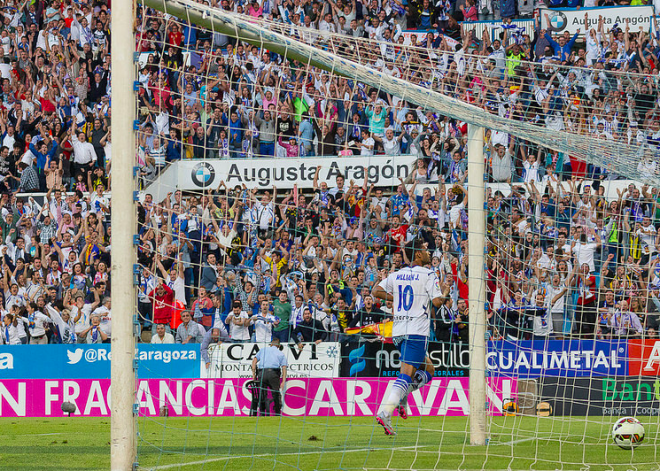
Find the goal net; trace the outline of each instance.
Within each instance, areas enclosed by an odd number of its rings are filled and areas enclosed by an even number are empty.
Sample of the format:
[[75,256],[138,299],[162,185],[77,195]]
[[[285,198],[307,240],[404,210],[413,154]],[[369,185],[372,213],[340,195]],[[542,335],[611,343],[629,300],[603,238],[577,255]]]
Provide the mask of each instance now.
[[[489,32],[463,31],[463,37],[417,36],[394,28],[366,29],[373,39],[306,27],[305,18],[326,22],[326,9],[282,4],[263,18],[257,3],[241,5],[237,14],[187,1],[146,0],[136,8],[137,163],[140,185],[137,302],[143,342],[182,344],[171,359],[199,362],[192,375],[173,366],[168,377],[137,380],[138,465],[145,469],[559,469],[647,469],[657,465],[660,349],[657,337],[660,278],[656,249],[659,123],[655,112],[657,89],[649,77],[586,58],[569,67],[556,60],[533,63],[505,54]],[[414,377],[412,391],[395,398],[391,437],[375,420],[404,380],[400,365],[417,359],[404,345],[414,345],[415,332],[430,336],[426,349],[432,380]],[[612,443],[612,424],[623,416],[636,416],[646,428],[645,440],[631,453]],[[420,312],[425,316],[416,328],[401,334],[400,318]],[[471,422],[484,424],[485,445],[471,447]],[[485,345],[485,366],[473,364],[480,345]],[[485,339],[475,334],[482,315],[487,328]],[[482,396],[470,388],[486,378]],[[514,38],[501,38],[516,56]],[[416,269],[432,280],[421,287]],[[393,299],[379,299],[379,284]],[[638,32],[626,41],[645,40]]]

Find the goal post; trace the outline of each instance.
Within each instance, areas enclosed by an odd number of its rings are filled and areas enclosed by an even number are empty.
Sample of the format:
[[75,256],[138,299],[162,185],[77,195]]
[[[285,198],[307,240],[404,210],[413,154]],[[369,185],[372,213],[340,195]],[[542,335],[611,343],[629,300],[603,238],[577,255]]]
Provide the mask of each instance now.
[[134,330],[135,296],[133,268],[136,259],[133,238],[136,228],[136,215],[133,197],[135,189],[133,172],[135,157],[135,142],[133,126],[136,105],[133,87],[135,73],[133,60],[135,47],[134,34],[134,2],[127,0],[118,0],[113,4],[111,45],[113,50],[112,75],[113,112],[111,122],[113,136],[112,185],[111,203],[112,207],[111,223],[112,229],[112,289],[111,298],[113,318],[111,373],[112,394],[111,403],[111,470],[116,471],[127,471],[132,469],[135,461],[137,440],[135,428],[134,406],[135,376],[134,368],[135,346]]
[[468,209],[470,216],[468,250],[470,330],[469,334],[470,370],[469,384],[470,414],[470,445],[487,445],[487,433],[486,355],[487,351],[486,332],[485,252],[485,240],[486,230],[484,205],[485,201],[485,168],[483,146],[484,148],[484,128],[474,125],[468,125]]

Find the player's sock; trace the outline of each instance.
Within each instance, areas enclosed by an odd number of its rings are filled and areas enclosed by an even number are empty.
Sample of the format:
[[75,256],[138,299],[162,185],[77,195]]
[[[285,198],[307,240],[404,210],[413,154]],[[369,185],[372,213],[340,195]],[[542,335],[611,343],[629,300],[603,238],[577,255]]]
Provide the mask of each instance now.
[[[414,390],[414,384],[415,383],[411,383],[408,387],[405,394],[402,397],[400,401],[399,406],[404,407],[408,406],[407,405],[408,399],[409,394]],[[414,382],[414,378],[413,381]]]
[[428,383],[432,378],[431,374],[424,370],[417,370],[414,375],[412,380],[413,390],[421,389],[424,385]]
[[414,391],[420,389],[432,379],[431,374],[424,370],[417,370],[414,375],[412,379],[412,383],[408,387],[407,391],[401,399],[398,407],[407,407],[408,399],[409,395]]
[[382,403],[378,413],[383,412],[388,416],[391,416],[394,410],[399,404],[402,398],[406,395],[408,388],[412,381],[411,377],[408,375],[403,374],[399,375],[392,388],[388,398]]

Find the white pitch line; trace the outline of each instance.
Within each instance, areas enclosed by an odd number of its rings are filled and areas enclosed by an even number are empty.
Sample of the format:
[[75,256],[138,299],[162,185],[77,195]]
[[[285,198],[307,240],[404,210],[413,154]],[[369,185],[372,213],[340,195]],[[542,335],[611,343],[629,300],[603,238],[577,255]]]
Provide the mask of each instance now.
[[[236,456],[220,457],[204,460],[175,464],[164,465],[148,468],[138,467],[141,469],[151,471],[171,469],[190,466],[202,465],[208,463],[214,462],[249,458],[272,457],[274,454],[261,454],[259,455],[250,455]],[[418,446],[413,446],[386,448],[371,447],[369,448],[343,450],[343,449],[329,451],[325,450],[305,452],[299,453],[295,452],[278,454],[277,456],[298,455],[304,455],[330,453],[339,453],[337,452],[349,453],[362,452],[380,450],[400,450],[422,448],[430,446],[426,445]]]
[[526,439],[521,439],[508,442],[498,443],[500,444],[491,442],[491,445],[495,446],[496,445],[504,445],[502,446],[512,445],[520,443],[534,440],[538,440],[538,438],[524,438]]

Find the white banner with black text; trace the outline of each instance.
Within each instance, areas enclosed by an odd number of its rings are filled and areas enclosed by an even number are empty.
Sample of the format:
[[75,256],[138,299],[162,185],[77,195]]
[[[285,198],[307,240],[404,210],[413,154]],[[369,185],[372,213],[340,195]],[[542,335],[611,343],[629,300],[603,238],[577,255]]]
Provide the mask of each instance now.
[[399,184],[399,178],[405,179],[411,174],[416,157],[408,155],[387,156],[386,155],[329,158],[293,158],[206,160],[183,160],[175,163],[165,170],[158,179],[147,188],[145,192],[152,193],[173,191],[172,187],[185,191],[197,191],[206,189],[215,190],[223,180],[229,188],[245,185],[249,188],[268,189],[272,190],[273,186],[279,189],[291,189],[295,185],[301,189],[311,189],[318,166],[321,166],[317,183],[326,182],[330,188],[335,186],[337,176],[344,176],[347,188],[352,179],[359,185],[363,183],[366,175],[368,182],[380,186],[395,186]]
[[[340,344],[335,342],[322,342],[318,344],[312,343],[305,343],[301,351],[296,344],[283,344],[282,350],[288,361],[287,377],[294,378],[334,378],[339,376],[340,356]],[[250,343],[224,343],[210,348],[210,365],[207,369],[206,364],[201,365],[202,378],[252,378],[251,364],[260,349],[267,348],[268,344]]]
[[[567,31],[572,35],[579,29],[582,36],[588,30],[593,29],[597,30],[599,17],[603,18],[605,32],[611,31],[615,26],[625,31],[627,19],[631,33],[639,32],[640,28],[647,33],[650,29],[651,19],[654,14],[654,6],[627,6],[623,7],[583,8],[578,10],[572,9],[555,9],[541,8],[539,11],[542,27],[555,34]],[[588,26],[585,26],[585,13],[587,17]]]

